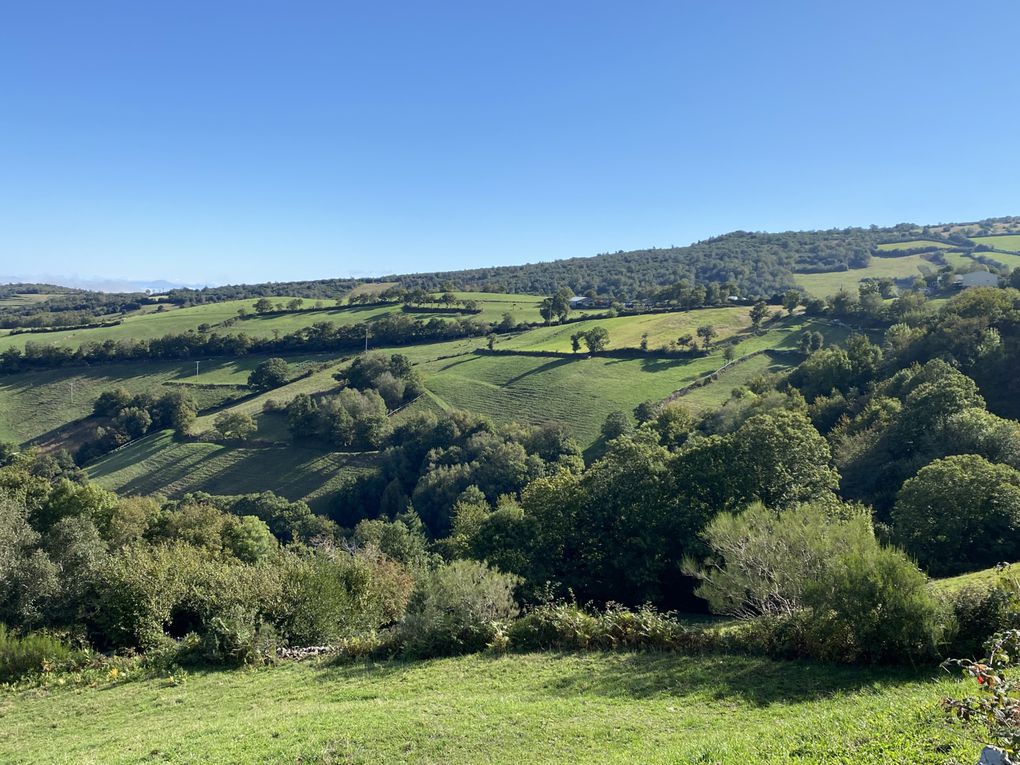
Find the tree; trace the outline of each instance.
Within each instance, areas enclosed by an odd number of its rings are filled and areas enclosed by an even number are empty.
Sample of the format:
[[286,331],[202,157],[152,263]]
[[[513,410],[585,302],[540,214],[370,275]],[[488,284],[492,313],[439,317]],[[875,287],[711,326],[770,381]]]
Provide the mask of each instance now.
[[634,416],[639,424],[643,424],[654,419],[658,412],[658,403],[653,400],[647,400],[638,404],[634,410]]
[[133,398],[129,391],[122,387],[118,387],[111,390],[105,391],[98,396],[93,406],[93,415],[101,417],[114,417],[123,409],[131,405]]
[[595,353],[603,351],[607,347],[609,340],[609,333],[603,326],[596,326],[584,333],[584,341],[590,353]]
[[749,314],[754,331],[756,332],[760,330],[760,326],[762,322],[768,314],[768,305],[762,300],[758,300],[752,307]]
[[539,312],[544,321],[545,324],[550,324],[555,315],[552,300],[546,297],[539,305]]
[[227,439],[245,440],[257,430],[257,425],[252,417],[248,413],[227,411],[218,415],[214,422],[215,429]]
[[717,335],[717,330],[711,325],[703,325],[698,327],[696,331],[698,336],[703,339],[703,345],[706,350],[710,347],[712,341]]
[[302,307],[304,302],[303,299],[298,298],[294,298],[287,302],[287,309],[291,311],[297,311]]
[[1000,561],[1017,559],[1020,548],[1020,472],[1008,466],[994,464],[977,455],[958,455],[936,460],[922,469],[902,486],[891,515],[895,539],[934,576],[946,576],[990,566]]
[[580,352],[583,338],[584,338],[584,332],[577,332],[570,337],[572,350],[575,354]]
[[274,357],[262,362],[249,374],[248,385],[255,390],[266,391],[282,386],[289,380],[290,370],[288,363],[282,358]]
[[263,314],[272,311],[274,307],[272,301],[265,297],[261,297],[256,301],[253,307],[257,314]]
[[493,350],[497,340],[497,336],[493,333],[489,333],[486,337],[486,342],[488,350]]
[[632,427],[631,419],[626,412],[620,411],[614,411],[607,416],[602,426],[601,431],[603,438],[607,441],[612,440],[631,431]]
[[800,304],[802,299],[802,296],[800,292],[796,290],[789,290],[783,294],[783,306],[791,316]]
[[649,344],[648,333],[644,332],[641,337],[640,346],[640,350],[643,352],[647,352]]
[[689,333],[680,336],[677,340],[677,344],[681,349],[685,349],[690,347],[694,341],[694,337]]
[[566,320],[571,306],[570,300],[574,294],[569,288],[564,287],[559,289],[551,298],[550,307],[553,314],[558,317],[561,322]]

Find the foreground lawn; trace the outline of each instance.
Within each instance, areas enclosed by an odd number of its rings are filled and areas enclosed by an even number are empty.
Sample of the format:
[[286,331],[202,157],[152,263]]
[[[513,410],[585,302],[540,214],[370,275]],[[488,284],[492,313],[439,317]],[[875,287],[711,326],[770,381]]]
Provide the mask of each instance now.
[[133,681],[91,689],[30,690],[0,696],[0,761],[7,763],[273,763],[608,763],[931,763],[976,762],[979,747],[945,726],[937,706],[940,696],[957,691],[956,683],[935,669],[924,675],[732,657],[685,658],[668,654],[618,654],[478,656],[418,663],[290,664],[259,671],[229,671],[192,674],[179,686],[165,680]]

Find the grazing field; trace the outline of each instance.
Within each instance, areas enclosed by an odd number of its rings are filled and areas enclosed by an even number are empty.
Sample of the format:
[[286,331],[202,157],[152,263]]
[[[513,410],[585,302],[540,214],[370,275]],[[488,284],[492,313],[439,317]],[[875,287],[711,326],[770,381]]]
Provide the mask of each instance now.
[[717,408],[725,403],[730,397],[733,390],[747,385],[751,380],[760,375],[788,371],[791,367],[790,359],[778,354],[767,352],[746,358],[721,372],[718,377],[709,384],[693,388],[677,399],[692,411],[701,412]]
[[0,760],[6,763],[295,763],[429,763],[494,765],[528,763],[656,763],[852,765],[974,763],[981,747],[944,724],[938,700],[960,690],[958,682],[936,669],[916,673],[737,657],[681,657],[666,653],[610,653],[473,656],[422,662],[290,663],[254,671],[208,671],[181,677],[113,682],[94,688],[53,687],[0,694]]
[[878,250],[888,251],[907,250],[912,250],[924,248],[935,249],[950,249],[953,245],[949,243],[931,240],[920,239],[914,240],[881,244],[877,246]]
[[[23,348],[28,341],[46,345],[77,347],[84,343],[110,340],[149,339],[196,330],[204,324],[220,334],[244,334],[258,338],[269,338],[277,334],[286,334],[325,321],[342,327],[375,320],[395,313],[426,321],[436,317],[447,319],[474,317],[487,321],[499,321],[505,313],[510,313],[516,322],[541,322],[539,308],[543,296],[490,293],[460,292],[454,294],[461,299],[479,301],[479,314],[464,314],[454,310],[404,310],[400,304],[330,307],[330,301],[323,301],[323,309],[254,315],[255,299],[237,300],[179,308],[170,307],[164,311],[135,312],[126,316],[117,326],[0,336],[0,352],[10,347]],[[221,326],[224,321],[237,318],[239,309],[244,309],[249,315],[227,327]],[[317,301],[304,300],[304,308],[311,308]],[[287,302],[290,297],[271,298],[275,302]]]
[[1020,253],[1020,234],[1008,235],[972,237],[972,241],[978,244],[986,245],[997,250],[1002,250]]
[[861,282],[867,279],[891,278],[897,280],[907,280],[924,274],[929,270],[934,271],[938,268],[921,255],[913,254],[896,257],[873,257],[867,268],[843,271],[794,275],[796,283],[811,295],[823,297],[835,294],[842,288],[856,292]]
[[696,329],[703,325],[712,325],[718,333],[716,340],[721,340],[748,328],[751,324],[748,307],[727,307],[681,312],[656,313],[572,322],[561,325],[537,328],[500,343],[498,347],[517,350],[534,350],[564,352],[572,352],[571,336],[579,332],[585,332],[595,326],[605,327],[609,334],[608,349],[639,348],[643,334],[647,333],[649,349],[655,349],[688,333],[697,341]]
[[22,293],[6,297],[0,299],[0,307],[17,307],[29,305],[42,302],[59,295],[54,294],[40,293]]
[[[26,442],[91,413],[93,403],[100,393],[115,387],[123,387],[133,393],[145,392],[158,394],[170,389],[165,386],[198,382],[201,386],[188,386],[188,390],[195,398],[201,408],[211,407],[238,393],[238,389],[229,386],[244,385],[251,370],[266,357],[253,357],[199,361],[199,376],[195,378],[195,361],[118,362],[88,367],[47,370],[0,376],[0,441]],[[295,374],[328,357],[302,356],[290,358]],[[222,389],[206,386],[223,385]]]
[[159,493],[174,497],[197,491],[226,495],[271,491],[290,500],[306,499],[314,508],[329,500],[329,495],[358,473],[372,469],[374,455],[339,453],[290,445],[284,448],[242,448],[208,443],[176,442],[168,431],[145,437],[103,457],[87,468],[88,476],[99,484],[123,495]]
[[999,252],[984,252],[982,253],[977,253],[977,255],[986,257],[1000,263],[1011,270],[1013,269],[1020,268],[1020,254],[1016,254]]

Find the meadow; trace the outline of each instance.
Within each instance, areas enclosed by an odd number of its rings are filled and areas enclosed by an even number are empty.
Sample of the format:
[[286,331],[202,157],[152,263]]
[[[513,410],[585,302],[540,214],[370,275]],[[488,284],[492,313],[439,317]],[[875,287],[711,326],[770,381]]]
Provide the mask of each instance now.
[[[96,366],[36,371],[0,376],[0,440],[20,443],[40,437],[68,423],[88,415],[98,394],[115,387],[123,387],[133,393],[145,392],[157,394],[170,390],[169,385],[201,383],[187,388],[201,408],[211,407],[240,392],[232,386],[245,385],[250,371],[266,357],[252,356],[232,359],[203,360],[199,362],[199,375],[195,377],[195,361],[155,361],[110,363]],[[318,356],[289,357],[295,374],[322,361]]]
[[[329,301],[322,301],[324,307],[319,310],[306,310],[258,315],[254,314],[255,300],[245,299],[178,308],[168,307],[162,311],[155,310],[137,311],[124,316],[120,324],[114,326],[64,330],[51,332],[10,334],[0,336],[0,352],[11,347],[24,348],[27,341],[64,347],[77,347],[84,343],[110,340],[149,339],[196,330],[203,324],[222,334],[242,333],[257,338],[269,338],[277,334],[287,334],[320,322],[331,322],[338,326],[347,326],[363,322],[370,322],[395,313],[426,321],[432,318],[464,318],[466,314],[453,310],[414,310],[404,311],[401,304],[331,307]],[[510,313],[517,322],[540,323],[539,305],[543,296],[466,292],[456,292],[457,299],[474,300],[479,303],[480,313],[467,315],[497,323],[505,313]],[[224,321],[237,318],[240,308],[250,314],[229,327],[220,326]],[[304,300],[304,309],[311,309],[317,301]],[[277,303],[285,303],[291,298],[278,296],[272,300]]]
[[925,248],[932,249],[948,249],[952,247],[952,244],[945,242],[923,239],[906,241],[886,243],[877,245],[877,249],[885,251],[910,250]]
[[1020,253],[1020,234],[972,237],[972,241],[978,244],[986,245],[994,249]]
[[1020,267],[1020,254],[998,252],[990,252],[978,253],[979,256],[983,256],[995,261],[1012,270]]
[[93,688],[64,686],[5,692],[0,696],[0,760],[6,763],[374,763],[498,764],[583,762],[744,764],[825,763],[941,765],[976,762],[980,747],[946,724],[937,704],[943,696],[961,692],[959,684],[937,668],[912,672],[728,656],[681,657],[670,653],[592,653],[574,654],[477,655],[421,662],[289,663],[253,671],[206,671],[144,680],[110,681]]
[[349,454],[291,445],[284,447],[237,447],[210,443],[174,441],[172,433],[168,431],[149,435],[101,458],[85,470],[93,481],[122,495],[159,493],[173,497],[196,491],[230,495],[271,491],[290,500],[306,500],[315,508],[324,502],[346,481],[373,467],[373,454]]
[[842,288],[855,293],[863,280],[870,279],[891,278],[895,280],[904,280],[923,275],[928,270],[934,271],[938,268],[921,255],[914,254],[894,257],[873,257],[867,268],[844,271],[804,274],[794,274],[795,282],[810,294],[819,297],[824,297],[835,294]]
[[717,331],[716,341],[722,340],[750,327],[749,307],[727,307],[673,312],[653,313],[570,322],[560,325],[536,328],[499,343],[497,347],[507,349],[572,352],[571,336],[579,332],[585,332],[596,326],[604,327],[609,333],[608,349],[639,348],[643,335],[647,334],[648,347],[654,350],[686,334],[697,340],[696,329],[704,325],[712,325]]

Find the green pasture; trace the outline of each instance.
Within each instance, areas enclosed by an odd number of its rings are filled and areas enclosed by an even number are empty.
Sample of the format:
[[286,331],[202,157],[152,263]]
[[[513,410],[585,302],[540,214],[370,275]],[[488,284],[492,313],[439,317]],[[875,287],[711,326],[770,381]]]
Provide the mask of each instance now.
[[842,288],[855,293],[861,282],[867,279],[891,278],[897,280],[904,280],[923,275],[928,270],[937,271],[936,266],[917,254],[894,257],[872,257],[868,268],[823,273],[795,274],[794,279],[797,284],[810,294],[819,297],[824,297],[835,294]]
[[900,242],[894,242],[881,244],[877,246],[878,250],[888,251],[905,250],[910,250],[923,248],[938,249],[947,249],[955,246],[950,243],[932,240],[920,239]]
[[983,236],[970,238],[976,243],[980,245],[986,245],[995,249],[1015,252],[1020,253],[1020,234],[1013,234],[1009,235]]
[[662,653],[593,652],[581,654],[478,655],[420,662],[288,663],[257,670],[211,671],[99,683],[98,687],[47,687],[0,693],[0,760],[11,765],[70,763],[77,765],[148,763],[308,763],[472,765],[567,763],[617,763],[733,765],[884,765],[895,762],[922,765],[977,762],[980,745],[948,725],[938,704],[944,696],[964,693],[964,686],[934,666],[912,672],[731,656],[686,657]]
[[284,447],[244,448],[208,443],[175,441],[171,432],[167,431],[145,437],[107,455],[86,468],[89,477],[100,485],[124,495],[158,493],[173,497],[197,491],[228,495],[270,491],[292,500],[306,500],[315,507],[325,502],[345,482],[359,473],[372,469],[374,455],[338,453],[288,444]]
[[[123,317],[117,326],[38,333],[28,333],[0,336],[0,352],[10,347],[23,348],[28,341],[45,346],[76,347],[84,343],[110,340],[149,339],[196,330],[205,323],[218,334],[244,334],[257,338],[270,338],[278,334],[284,335],[325,321],[342,327],[372,321],[397,313],[425,321],[437,317],[449,320],[472,317],[494,322],[500,321],[504,313],[510,313],[517,322],[540,322],[539,305],[543,296],[464,292],[455,294],[460,298],[477,300],[482,311],[478,314],[465,314],[452,310],[419,310],[403,311],[400,303],[377,306],[335,306],[335,301],[322,300],[322,310],[306,310],[258,315],[253,313],[255,300],[237,300],[179,308],[169,307],[163,311],[134,312]],[[249,315],[227,327],[221,326],[224,321],[237,318],[238,311],[243,308]],[[303,309],[310,309],[318,301],[305,299]],[[275,302],[286,303],[290,297],[270,298]]]
[[654,350],[686,334],[691,335],[700,344],[696,331],[699,326],[712,325],[717,331],[716,341],[724,339],[745,329],[750,326],[749,307],[727,307],[681,312],[653,313],[602,319],[594,319],[536,328],[505,341],[499,342],[497,347],[505,349],[568,352],[572,351],[571,336],[579,332],[583,333],[596,326],[604,327],[609,333],[608,349],[639,348],[643,334],[648,334],[648,347]]

